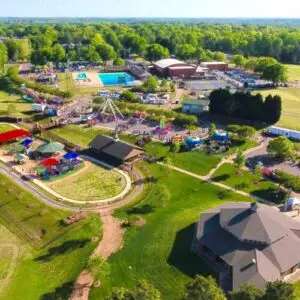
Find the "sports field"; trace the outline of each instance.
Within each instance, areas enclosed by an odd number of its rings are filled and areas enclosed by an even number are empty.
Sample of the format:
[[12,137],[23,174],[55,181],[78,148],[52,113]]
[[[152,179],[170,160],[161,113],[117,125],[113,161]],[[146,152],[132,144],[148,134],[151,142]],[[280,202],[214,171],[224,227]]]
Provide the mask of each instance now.
[[299,81],[300,79],[300,65],[284,65],[287,67],[288,73],[289,81]]
[[85,166],[83,168],[72,174],[56,181],[47,183],[48,188],[49,187],[59,194],[66,197],[71,199],[85,201],[102,200],[108,198],[114,197],[121,193],[124,189],[126,184],[126,180],[124,176],[117,171],[104,169],[103,167],[92,164],[85,162]]
[[278,124],[279,126],[289,128],[300,130],[300,88],[292,87],[285,88],[281,87],[283,88],[278,88],[274,89],[255,91],[261,93],[264,97],[270,94],[274,95],[278,95],[282,97],[282,115],[281,119]]

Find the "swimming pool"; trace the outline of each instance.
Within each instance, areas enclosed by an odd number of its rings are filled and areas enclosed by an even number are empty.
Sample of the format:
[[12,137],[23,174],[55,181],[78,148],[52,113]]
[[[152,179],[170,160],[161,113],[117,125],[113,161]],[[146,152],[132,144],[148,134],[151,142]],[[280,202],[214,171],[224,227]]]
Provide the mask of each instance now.
[[123,86],[130,85],[134,80],[135,82],[135,78],[127,73],[123,72],[119,72],[121,73],[102,73],[98,74],[99,81],[100,80],[103,84],[105,86]]
[[87,77],[86,73],[78,73],[76,76],[76,78],[82,80],[86,80],[87,78]]

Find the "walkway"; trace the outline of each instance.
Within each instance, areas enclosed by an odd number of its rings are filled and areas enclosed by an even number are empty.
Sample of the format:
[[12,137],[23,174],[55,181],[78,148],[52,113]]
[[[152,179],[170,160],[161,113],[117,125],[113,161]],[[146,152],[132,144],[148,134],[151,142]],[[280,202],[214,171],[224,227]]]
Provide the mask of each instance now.
[[[218,182],[212,181],[210,177],[206,175],[207,176],[196,175],[198,174],[193,173],[177,167],[158,162],[158,164],[165,166],[173,170],[180,172],[184,174],[198,179],[203,181],[208,182],[214,185],[233,192],[237,193],[241,195],[255,199],[257,201],[267,204],[271,206],[274,206],[274,203],[272,203],[264,199],[250,194],[236,189],[226,185]],[[221,165],[221,164],[222,163],[218,164]]]

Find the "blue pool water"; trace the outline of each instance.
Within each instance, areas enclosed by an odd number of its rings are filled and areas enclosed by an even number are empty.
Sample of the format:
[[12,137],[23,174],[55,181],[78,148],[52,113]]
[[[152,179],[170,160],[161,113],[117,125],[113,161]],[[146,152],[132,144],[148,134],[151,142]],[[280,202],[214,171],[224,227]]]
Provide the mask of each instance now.
[[98,74],[99,81],[100,80],[103,84],[105,86],[123,86],[130,85],[135,79],[134,77],[124,72],[119,72],[121,73],[102,73]]
[[78,73],[76,77],[78,78],[76,79],[82,79],[80,80],[87,79],[87,77],[86,73]]

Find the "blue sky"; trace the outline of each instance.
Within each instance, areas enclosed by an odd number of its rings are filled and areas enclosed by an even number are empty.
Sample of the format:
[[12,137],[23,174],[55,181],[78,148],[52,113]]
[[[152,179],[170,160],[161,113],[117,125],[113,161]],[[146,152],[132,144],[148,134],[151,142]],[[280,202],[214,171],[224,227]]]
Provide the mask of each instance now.
[[89,16],[98,17],[200,17],[265,17],[300,18],[300,0],[234,0],[0,0],[0,16],[41,17],[57,16],[76,17],[85,17]]

